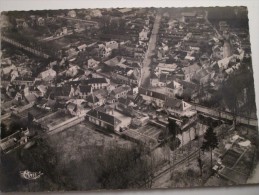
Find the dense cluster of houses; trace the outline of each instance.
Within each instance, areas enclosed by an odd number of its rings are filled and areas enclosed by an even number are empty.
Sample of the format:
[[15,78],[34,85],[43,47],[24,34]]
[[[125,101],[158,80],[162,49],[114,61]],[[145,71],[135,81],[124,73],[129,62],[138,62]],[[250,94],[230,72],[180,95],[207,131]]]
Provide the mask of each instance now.
[[[228,76],[239,70],[244,59],[245,55],[245,48],[241,46],[240,39],[236,34],[228,31],[229,27],[226,21],[220,21],[219,26],[219,30],[223,35],[217,34],[215,30],[206,20],[204,11],[194,11],[192,12],[187,12],[181,13],[182,17],[178,19],[170,18],[168,14],[164,12],[159,30],[158,45],[156,56],[156,62],[157,64],[153,70],[150,80],[150,85],[156,89],[158,87],[164,87],[171,97],[176,95],[186,99],[198,102],[200,101],[199,93],[201,87],[205,93],[210,93],[214,90],[217,90],[223,81],[228,78]],[[229,42],[224,39],[224,33],[231,37],[230,41],[232,46],[235,45],[237,49],[232,49]]]
[[[58,36],[69,35],[71,25],[78,29],[83,26],[85,30],[87,25],[96,23],[101,24],[88,31],[94,35],[96,29],[105,32],[105,25],[114,25],[113,31],[101,34],[99,39],[92,38],[87,41],[78,37],[69,42],[64,41],[59,51],[57,51],[60,55],[58,59],[41,62],[29,59],[25,54],[19,54],[9,55],[7,51],[3,51],[3,56],[1,68],[1,104],[2,122],[8,124],[15,119],[28,121],[29,115],[37,125],[46,131],[56,128],[61,128],[54,119],[62,124],[65,120],[74,124],[81,121],[82,117],[90,123],[102,128],[118,132],[131,126],[140,126],[153,117],[157,109],[163,110],[167,115],[178,119],[195,117],[196,112],[189,102],[199,100],[199,93],[202,87],[203,93],[207,89],[216,89],[227,76],[239,70],[242,61],[245,57],[242,45],[245,45],[245,37],[240,41],[237,37],[235,43],[241,45],[237,50],[229,52],[226,45],[220,37],[216,36],[215,31],[204,19],[204,12],[190,12],[182,13],[181,19],[172,19],[165,13],[162,18],[159,31],[155,57],[157,64],[151,72],[149,89],[138,87],[141,79],[142,62],[147,51],[155,14],[152,9],[126,9],[73,10],[53,16],[31,16],[25,19],[17,19],[16,23],[21,28],[29,28],[35,19],[37,25],[44,26],[51,22],[57,24],[61,30]],[[225,22],[221,22],[220,29],[224,31],[228,29]],[[62,26],[64,20],[69,21],[67,26]],[[102,23],[104,15],[109,23]],[[123,34],[118,34],[123,26]],[[165,91],[156,91],[157,87]],[[73,32],[81,34],[74,29]],[[79,24],[78,19],[83,19]],[[211,53],[207,48],[211,47]],[[43,123],[49,121],[48,125]]]
[[[82,115],[88,121],[100,127],[118,131],[121,127],[129,126],[130,120],[126,123],[119,117],[137,115],[134,110],[137,106],[135,99],[139,93],[137,86],[141,75],[141,63],[147,48],[154,17],[154,11],[131,9],[102,9],[98,10],[75,10],[53,13],[30,15],[18,18],[13,22],[18,31],[26,32],[33,28],[40,31],[34,35],[47,44],[60,43],[57,52],[60,56],[53,60],[45,60],[31,59],[25,54],[18,52],[10,55],[10,51],[4,50],[1,67],[1,105],[2,123],[6,125],[8,131],[11,123],[16,120],[27,124],[31,117],[38,130],[43,132],[62,128],[61,124],[66,126],[66,121],[76,124],[81,121]],[[103,32],[104,24],[102,18],[103,14],[108,17],[108,25],[124,25],[123,36],[115,32],[98,35],[99,39],[91,37],[96,33],[96,28]],[[89,35],[88,39],[70,38],[72,34],[82,35],[85,31]],[[121,19],[123,19],[123,24],[119,24]]]

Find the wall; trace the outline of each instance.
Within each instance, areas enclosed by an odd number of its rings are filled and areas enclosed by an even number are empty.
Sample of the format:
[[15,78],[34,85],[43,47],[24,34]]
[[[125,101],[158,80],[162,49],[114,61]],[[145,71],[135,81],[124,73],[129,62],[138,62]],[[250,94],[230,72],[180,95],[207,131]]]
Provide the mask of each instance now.
[[50,135],[52,135],[56,133],[60,132],[68,128],[78,124],[83,121],[85,120],[85,116],[83,115],[81,116],[77,116],[67,120],[62,123],[59,124],[55,126],[51,127],[47,133]]

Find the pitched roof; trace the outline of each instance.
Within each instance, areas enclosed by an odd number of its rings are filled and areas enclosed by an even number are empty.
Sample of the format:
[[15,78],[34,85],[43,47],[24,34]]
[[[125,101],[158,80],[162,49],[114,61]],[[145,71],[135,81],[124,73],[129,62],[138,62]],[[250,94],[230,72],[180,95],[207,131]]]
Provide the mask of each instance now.
[[46,103],[46,106],[53,107],[56,105],[57,101],[55,100],[48,99]]
[[56,71],[52,69],[49,69],[40,73],[40,77],[44,79],[44,78],[51,77],[55,77],[56,75]]
[[80,92],[84,93],[88,93],[91,92],[91,86],[87,85],[80,85],[79,88]]
[[98,90],[97,90],[93,92],[94,96],[95,96],[100,100],[108,97],[108,91],[105,89],[100,89]]
[[121,121],[115,117],[111,115],[101,111],[99,111],[95,109],[91,110],[86,114],[92,117],[96,118],[112,125],[112,126],[116,126],[117,124],[121,123]]
[[11,66],[8,66],[2,69],[3,74],[8,74],[13,70],[17,69],[18,68],[14,65],[9,65]]
[[177,68],[177,64],[174,63],[172,64],[160,63],[156,66],[159,68],[173,69],[176,69]]
[[81,83],[84,85],[92,84],[103,83],[107,83],[107,82],[106,78],[91,78],[87,80],[81,80]]
[[231,58],[233,57],[231,56],[229,57],[227,57],[222,59],[217,62],[217,63],[220,69],[221,68],[225,68],[226,69],[229,63]]
[[172,82],[170,82],[166,87],[171,89],[175,89],[174,83]]
[[94,103],[99,102],[99,99],[94,95],[91,94],[87,96],[86,99],[87,102]]
[[129,105],[131,101],[127,98],[124,98],[122,97],[118,99],[118,102],[125,105]]
[[82,83],[82,81],[80,80],[76,80],[78,81],[70,81],[64,84],[66,86],[74,86],[74,87]]
[[131,89],[130,86],[121,86],[117,88],[116,88],[111,92],[114,94],[118,94],[124,91],[129,91]]
[[85,44],[78,46],[77,48],[80,50],[84,49],[88,46]]
[[171,98],[167,98],[165,102],[165,106],[168,107],[176,109],[178,109],[178,110],[182,108],[182,100]]
[[26,94],[25,99],[29,102],[33,102],[37,100],[37,98],[35,94],[31,93],[27,95]]
[[74,113],[77,109],[77,105],[74,103],[69,102],[66,106],[68,110],[74,111]]
[[104,62],[106,65],[111,66],[116,66],[120,61],[118,57],[115,57],[111,59]]
[[157,99],[164,100],[166,99],[166,95],[158,92],[152,91],[142,88],[140,88],[139,91],[140,94],[146,95]]
[[191,88],[192,89],[197,89],[198,88],[197,84],[190,82],[182,80],[179,80],[179,82],[183,87],[183,89]]
[[47,90],[46,95],[49,96],[50,94],[54,94],[54,96],[69,96],[71,90],[71,86],[63,85],[65,86],[59,87],[49,87]]
[[17,77],[13,80],[20,81],[18,80],[25,81],[29,81],[27,82],[31,81],[34,81],[35,79],[36,78],[28,77],[21,77],[19,76]]
[[191,65],[187,67],[182,68],[182,69],[184,73],[185,74],[189,74],[195,72],[201,68],[199,65],[195,64]]
[[205,69],[202,69],[196,73],[193,77],[193,79],[198,81],[203,78],[209,74]]

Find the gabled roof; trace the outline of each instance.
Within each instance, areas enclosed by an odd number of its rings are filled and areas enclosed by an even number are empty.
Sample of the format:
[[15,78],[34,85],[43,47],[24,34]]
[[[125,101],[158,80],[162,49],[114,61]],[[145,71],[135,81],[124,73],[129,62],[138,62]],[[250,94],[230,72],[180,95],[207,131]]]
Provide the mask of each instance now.
[[182,100],[171,98],[167,98],[165,102],[165,106],[168,107],[180,110],[182,110]]
[[56,76],[56,71],[52,69],[49,69],[40,73],[40,77],[43,79],[48,77],[53,76],[53,77]]
[[81,82],[83,85],[96,84],[103,83],[107,83],[107,82],[106,78],[91,78],[87,80],[81,80]]
[[174,83],[172,82],[170,82],[166,87],[171,89],[175,89]]
[[78,46],[77,48],[80,50],[84,49],[88,46],[85,44]]
[[87,102],[94,103],[99,102],[99,99],[94,95],[91,94],[87,96],[86,99]]
[[79,88],[80,92],[85,93],[90,93],[91,91],[91,86],[87,85],[80,85]]
[[118,102],[125,105],[129,105],[131,102],[132,101],[127,98],[124,98],[122,97],[118,99]]
[[8,66],[4,68],[3,67],[1,71],[4,73],[2,74],[9,74],[12,70],[16,70],[18,68],[14,65],[9,65],[11,66]]
[[93,64],[99,64],[100,62],[95,60],[95,59],[92,58],[87,61],[88,65]]
[[48,99],[46,103],[46,106],[53,107],[56,105],[57,101],[55,100]]
[[232,56],[228,57],[222,59],[218,61],[218,64],[219,68],[223,68],[226,69],[232,57]]
[[104,62],[106,65],[111,66],[116,66],[120,61],[118,57],[115,57],[111,59]]
[[159,68],[172,69],[176,69],[177,68],[177,64],[174,63],[172,64],[160,63],[156,66]]
[[142,88],[140,88],[139,91],[140,94],[149,96],[157,99],[164,100],[165,100],[167,96],[164,94],[158,92],[152,91]]
[[198,81],[203,78],[209,74],[205,69],[202,69],[196,73],[193,77],[193,79],[197,80]]
[[179,82],[183,87],[183,89],[189,89],[187,88],[193,89],[197,89],[198,88],[197,84],[193,83],[194,82],[182,81],[184,80],[179,80]]
[[69,96],[71,90],[71,86],[63,85],[65,86],[59,87],[49,87],[47,90],[46,95],[49,96],[50,94],[54,94],[54,96]]
[[185,74],[189,74],[197,71],[202,67],[198,66],[200,65],[195,64],[191,65],[187,67],[182,68],[182,69],[184,73]]
[[70,110],[76,112],[77,108],[77,105],[74,103],[69,102],[66,106],[68,110]]
[[112,94],[115,94],[113,95],[118,94],[124,91],[129,91],[131,89],[130,86],[121,86],[117,88],[115,88],[112,92]]
[[34,81],[35,79],[36,78],[28,77],[21,77],[19,76],[17,77],[13,80],[20,81],[29,81],[27,82],[31,81]]
[[99,111],[95,109],[91,110],[86,114],[88,115],[95,118],[103,121],[113,126],[115,126],[119,124],[120,122],[121,124],[121,121],[115,117],[111,115],[101,111]]
[[33,102],[37,100],[37,98],[35,94],[31,93],[27,95],[26,94],[25,99],[29,102]]

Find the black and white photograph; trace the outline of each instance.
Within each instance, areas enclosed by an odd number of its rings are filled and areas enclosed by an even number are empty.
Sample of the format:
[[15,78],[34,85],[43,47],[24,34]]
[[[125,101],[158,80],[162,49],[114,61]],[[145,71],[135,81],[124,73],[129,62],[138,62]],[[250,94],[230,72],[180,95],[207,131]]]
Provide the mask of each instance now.
[[248,10],[246,6],[221,6],[217,7],[148,7],[144,8],[130,7],[17,11],[1,11],[0,27],[1,31],[1,69],[1,96],[0,191],[5,192],[87,191],[92,190],[118,190],[172,189],[179,188],[240,186],[259,183],[259,143],[255,88],[249,27]]

